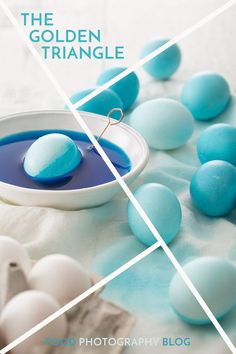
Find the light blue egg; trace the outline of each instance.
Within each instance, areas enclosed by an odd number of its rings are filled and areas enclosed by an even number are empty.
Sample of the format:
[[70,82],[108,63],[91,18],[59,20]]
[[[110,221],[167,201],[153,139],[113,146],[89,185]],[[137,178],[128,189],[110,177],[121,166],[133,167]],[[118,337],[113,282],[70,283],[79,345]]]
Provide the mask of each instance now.
[[[182,216],[180,204],[175,194],[170,189],[163,185],[154,183],[147,183],[149,184],[144,184],[134,191],[134,195],[166,243],[169,244],[177,235],[180,229]],[[152,245],[157,241],[131,202],[129,201],[127,211],[128,223],[134,235],[143,243],[148,246]]]
[[[179,66],[181,61],[181,52],[178,46],[175,44],[145,64],[143,66],[147,73],[156,79],[160,80],[164,80],[168,79],[175,73]],[[143,58],[169,41],[169,39],[165,38],[158,38],[148,42],[143,48],[141,52],[141,58]]]
[[222,216],[227,214],[233,210],[236,205],[236,168],[227,162],[214,160],[216,161],[211,161],[204,164],[199,168],[193,176],[191,181],[190,188],[191,197],[194,204],[201,212],[209,216]]
[[[183,268],[185,272],[188,276],[214,315],[218,320],[228,313],[236,304],[236,270],[234,265],[230,262],[226,260],[214,257],[203,257],[194,260],[186,264]],[[178,315],[185,321],[192,324],[200,325],[212,323],[211,322],[208,317],[180,276],[177,272],[171,282],[169,290],[169,296],[170,304]]]
[[56,182],[63,178],[71,172],[80,164],[82,156],[77,146],[72,139],[65,135],[56,133],[45,135],[36,140],[30,147],[27,152],[25,156],[24,163],[24,169],[27,175],[33,179],[39,181],[47,183],[48,182]]
[[197,150],[199,159],[201,163],[204,163],[213,160],[221,160],[226,161],[236,166],[236,128],[228,124],[216,124],[209,127],[202,132],[197,142]]
[[[116,83],[114,85],[110,86],[110,89],[114,91],[120,98],[123,103],[124,110],[127,110],[132,107],[138,95],[139,91],[139,81],[137,75],[133,72],[132,72],[124,78],[120,80]],[[114,67],[104,71],[98,78],[97,83],[97,85],[101,85],[105,84],[105,83],[121,73],[126,69],[128,68],[124,67]]]
[[230,100],[230,89],[228,84],[226,80],[220,75],[216,73],[208,72],[201,72],[194,75],[189,79],[185,83],[182,90],[181,95],[181,100],[184,105],[191,111],[195,119],[200,120],[209,120],[214,118],[223,112],[227,106]]
[[[84,111],[98,114],[102,115],[107,116],[110,111],[114,108],[121,108],[123,111],[123,104],[119,96],[113,91],[109,89],[102,91],[99,95],[98,95],[79,107],[78,108],[79,111]],[[83,90],[76,93],[70,98],[71,102],[74,104],[95,90],[95,88],[90,88]],[[120,117],[120,113],[118,112],[113,112],[111,116],[111,117],[115,119],[119,119]]]
[[193,133],[193,121],[192,114],[182,104],[175,100],[166,98],[161,98],[148,101],[138,106],[131,114],[130,123],[132,127],[142,134],[149,146],[155,149],[165,150],[174,149],[179,147],[187,142]]

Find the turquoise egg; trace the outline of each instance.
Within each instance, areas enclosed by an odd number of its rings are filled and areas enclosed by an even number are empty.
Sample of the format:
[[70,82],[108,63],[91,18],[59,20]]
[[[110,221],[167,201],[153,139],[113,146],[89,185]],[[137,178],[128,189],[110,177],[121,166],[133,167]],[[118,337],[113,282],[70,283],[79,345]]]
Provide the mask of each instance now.
[[[234,265],[230,262],[226,260],[214,257],[203,257],[194,260],[184,265],[183,269],[190,279],[216,318],[219,320],[231,310],[236,304],[236,270]],[[200,325],[212,323],[191,292],[185,284],[180,275],[176,273],[171,282],[169,290],[169,301],[174,310],[180,317],[183,321],[193,324]]]
[[[128,75],[111,86],[110,85],[110,89],[116,93],[120,98],[123,103],[124,110],[127,110],[132,107],[138,95],[139,91],[139,81],[137,75],[133,72]],[[104,71],[98,78],[97,83],[99,86],[104,84],[108,81],[112,79],[116,76],[123,72],[123,71],[128,68],[124,67],[114,67]]]
[[[175,194],[170,189],[163,185],[154,183],[142,184],[138,189],[135,190],[134,195],[166,243],[169,244],[176,236],[180,230],[182,215],[180,204]],[[128,223],[134,235],[144,244],[148,246],[152,245],[157,241],[131,202],[129,201],[127,211]]]
[[193,203],[203,214],[210,216],[222,216],[227,214],[235,208],[236,204],[236,168],[227,162],[214,160],[203,164],[196,172],[193,176],[190,185],[190,192]]
[[[179,66],[181,61],[181,52],[178,45],[174,44],[163,52],[142,66],[146,72],[156,79],[161,80],[167,80],[175,73]],[[141,52],[141,58],[143,58],[165,44],[170,40],[166,38],[158,38],[148,42],[143,48]]]
[[187,142],[193,133],[193,121],[192,114],[182,104],[175,100],[166,98],[160,98],[147,101],[140,105],[132,112],[130,120],[131,126],[137,130],[143,136],[150,147],[156,149],[165,150],[174,149],[179,147]]
[[64,178],[80,164],[82,157],[81,153],[77,146],[72,139],[65,135],[57,133],[45,135],[37,139],[30,147],[25,155],[24,164],[24,169],[27,175],[33,179],[41,182],[50,183],[57,182]]
[[[102,115],[107,116],[110,111],[114,108],[121,108],[123,111],[123,104],[119,96],[113,91],[109,89],[102,91],[99,95],[98,95],[79,107],[78,108],[79,111],[84,111],[98,114]],[[95,90],[95,88],[90,88],[83,90],[76,93],[70,98],[71,102],[74,104]],[[120,113],[118,112],[113,112],[111,116],[111,117],[115,119],[119,119],[120,117]]]
[[184,105],[191,111],[195,119],[200,120],[209,120],[214,118],[223,112],[227,106],[230,100],[230,89],[228,84],[226,80],[220,75],[216,73],[208,72],[201,72],[194,75],[189,79],[185,83],[182,90],[181,95],[181,100]]
[[236,166],[236,128],[228,124],[216,124],[209,127],[202,132],[197,142],[197,150],[199,159],[201,163],[204,163],[213,160],[221,160],[226,161]]

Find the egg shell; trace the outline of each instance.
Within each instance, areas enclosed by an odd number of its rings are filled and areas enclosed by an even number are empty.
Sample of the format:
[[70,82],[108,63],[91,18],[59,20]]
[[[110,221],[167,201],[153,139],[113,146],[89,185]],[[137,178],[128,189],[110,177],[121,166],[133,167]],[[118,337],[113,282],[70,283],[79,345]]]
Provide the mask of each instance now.
[[[203,257],[194,260],[184,265],[183,269],[206,303],[217,319],[221,319],[225,315],[236,305],[236,289],[235,285],[236,281],[236,270],[233,264],[226,260],[214,257]],[[195,298],[178,273],[176,273],[171,282],[169,290],[169,296],[170,304],[178,315],[185,321],[189,323],[198,325],[211,323],[208,317]]]
[[147,101],[135,108],[130,117],[130,125],[139,132],[143,136],[150,147],[155,149],[166,150],[178,148],[189,140],[193,132],[193,119],[191,113],[180,103],[172,99],[164,98],[160,98]]
[[[109,89],[106,89],[95,97],[78,107],[79,112],[80,111],[84,111],[98,114],[102,115],[107,116],[110,111],[114,108],[119,108],[123,110],[124,109],[123,104],[119,96],[113,91]],[[70,99],[73,104],[77,103],[77,102],[91,93],[96,89],[94,86],[93,88],[89,88],[78,92],[73,95]],[[120,117],[120,113],[118,112],[112,112],[111,117],[115,119],[119,119]]]
[[16,263],[21,267],[25,274],[26,276],[29,271],[30,271],[31,267],[31,262],[28,254],[22,245],[16,240],[6,236],[0,236],[0,269],[3,270],[5,266],[6,267],[11,263]]
[[[137,98],[139,91],[139,81],[137,75],[133,72],[128,75],[111,86],[110,85],[110,89],[116,93],[120,98],[123,103],[124,110],[127,110],[132,107],[134,103]],[[127,69],[126,67],[114,67],[106,70],[98,77],[97,84],[99,86],[104,84]]]
[[197,151],[200,162],[203,163],[213,160],[221,160],[226,161],[236,166],[236,128],[228,124],[216,124],[209,127],[203,131],[198,139],[197,144]]
[[191,179],[190,188],[191,197],[194,204],[201,212],[209,216],[222,216],[227,214],[233,210],[236,205],[236,169],[233,165],[223,161],[219,161],[211,161],[204,164],[198,169]]
[[32,289],[44,291],[52,296],[62,305],[63,305],[74,299],[88,289],[91,285],[91,281],[89,276],[87,273],[77,261],[65,255],[54,254],[45,257],[40,260],[35,264],[30,273],[28,278],[29,284]]
[[30,147],[27,152],[25,156],[24,163],[24,169],[27,174],[33,179],[43,182],[51,182],[59,180],[63,178],[71,172],[80,164],[82,157],[81,153],[76,145],[72,139],[65,135],[57,133],[45,135],[37,139]]
[[[180,230],[182,215],[180,204],[175,194],[170,189],[163,185],[155,183],[147,183],[149,184],[144,184],[135,190],[134,195],[164,240],[168,244],[174,239]],[[131,202],[129,201],[127,211],[128,223],[134,235],[143,243],[148,246],[152,245],[157,241]]]
[[[143,67],[147,73],[156,79],[160,80],[164,80],[168,79],[175,73],[179,66],[181,62],[181,52],[179,47],[176,43],[163,52],[159,54],[154,58],[145,64],[144,63]],[[170,40],[167,38],[158,38],[152,40],[145,44],[141,52],[141,58],[143,58],[149,54],[156,50],[168,42]]]
[[[17,295],[9,301],[2,311],[0,319],[0,323],[5,340],[8,345],[10,343],[55,312],[60,308],[58,302],[49,295],[45,293],[33,290],[28,290]],[[63,314],[48,325],[11,350],[11,354],[22,354],[31,353],[34,347],[39,347],[44,348],[44,340],[46,337],[55,338],[62,338],[66,335],[67,329],[67,322],[64,314]]]
[[185,83],[182,90],[181,95],[181,101],[192,113],[195,119],[200,120],[209,120],[214,118],[223,112],[227,106],[230,100],[230,89],[228,84],[226,80],[220,75],[216,73],[208,72],[201,72],[194,75],[189,79]]

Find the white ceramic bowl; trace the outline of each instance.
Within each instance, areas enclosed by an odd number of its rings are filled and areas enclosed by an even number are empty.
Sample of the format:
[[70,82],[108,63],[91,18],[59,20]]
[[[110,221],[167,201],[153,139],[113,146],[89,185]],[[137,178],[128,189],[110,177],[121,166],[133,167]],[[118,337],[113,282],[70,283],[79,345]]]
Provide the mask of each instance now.
[[[117,180],[115,180],[104,184],[88,188],[69,190],[41,190],[25,188],[20,187],[6,183],[0,181],[0,197],[5,200],[17,205],[37,206],[50,207],[67,210],[73,210],[98,206],[107,202],[113,198],[121,189]],[[0,138],[12,134],[24,131],[51,129],[65,129],[84,132],[70,112],[64,111],[41,111],[39,112],[30,112],[13,115],[0,119]],[[149,152],[147,145],[143,138],[134,130],[125,124],[121,123],[119,125],[111,126],[106,132],[103,137],[119,146],[126,152],[130,159],[132,167],[130,172],[122,177],[128,184],[134,181],[147,164]],[[79,112],[94,135],[99,135],[107,122],[106,117],[85,112]]]

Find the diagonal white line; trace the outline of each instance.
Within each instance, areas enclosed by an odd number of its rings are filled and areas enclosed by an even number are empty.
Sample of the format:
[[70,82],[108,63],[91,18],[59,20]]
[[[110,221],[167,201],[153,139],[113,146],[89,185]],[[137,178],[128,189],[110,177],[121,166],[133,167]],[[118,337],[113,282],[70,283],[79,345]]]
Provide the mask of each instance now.
[[[14,26],[42,69],[51,81],[60,96],[71,111],[78,122],[100,154],[106,164],[113,174],[128,197],[140,215],[163,249],[184,281],[211,321],[233,354],[236,354],[236,349],[230,339],[205,302],[171,251],[164,241],[155,227],[143,209],[119,174],[91,132],[75,107],[71,102],[69,98],[54,77],[44,61],[33,45],[27,37],[27,36],[11,12],[5,4],[3,0],[0,0],[0,6],[6,15]],[[232,1],[229,1],[227,7],[224,6],[224,11],[235,4],[236,0]],[[212,17],[208,17],[208,21],[210,21]],[[0,352],[0,353],[5,354],[6,352]],[[223,13],[222,9],[219,13]]]
[[225,11],[231,7],[236,3],[236,0],[230,0],[223,5],[212,12],[203,18],[199,21],[188,28],[151,53],[139,61],[129,67],[121,73],[101,86],[96,89],[92,92],[74,104],[74,108],[78,108],[90,100],[98,95],[106,89],[110,87],[114,84],[142,66],[149,61],[155,57],[160,54],[173,45],[179,42],[203,26],[211,21]]
[[93,294],[98,290],[130,268],[143,259],[155,250],[161,246],[157,241],[156,243],[145,250],[120,267],[103,279],[91,287],[86,291],[70,302],[51,315],[22,335],[8,345],[3,348],[0,352],[0,354],[4,354],[8,352],[21,343],[33,335],[41,329],[49,324],[66,312],[78,304],[89,296]]

